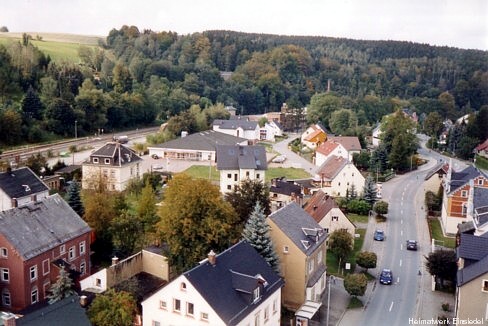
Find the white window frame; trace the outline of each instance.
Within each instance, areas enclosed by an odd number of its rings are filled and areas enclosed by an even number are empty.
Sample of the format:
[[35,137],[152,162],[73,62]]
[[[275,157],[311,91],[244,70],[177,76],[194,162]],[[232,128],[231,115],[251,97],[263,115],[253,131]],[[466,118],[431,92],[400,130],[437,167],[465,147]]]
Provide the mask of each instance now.
[[42,263],[43,275],[46,275],[50,273],[50,259],[48,258],[44,260],[43,261]]
[[[32,288],[31,293],[31,304],[35,304],[35,303],[39,302],[39,291],[37,287],[38,286],[36,286]],[[35,300],[34,298],[35,295]]]
[[64,244],[60,246],[60,255],[62,255],[66,253],[66,247]]
[[187,287],[185,282],[181,282],[180,285],[180,290],[182,291],[186,291]]
[[109,158],[105,158],[104,160],[104,164],[109,165],[110,163],[110,159]]
[[31,282],[37,280],[38,276],[38,274],[37,265],[34,265],[30,267],[29,274]]
[[167,310],[167,302],[163,300],[160,300],[159,303],[159,308],[165,310]]
[[3,289],[2,292],[2,305],[10,307],[11,305],[11,295],[9,290],[7,289]]
[[260,288],[258,285],[253,291],[253,302],[255,302],[259,300],[260,296]]
[[462,190],[461,193],[461,197],[465,198],[468,197],[468,191],[466,190]]
[[[186,305],[186,315],[189,316],[193,317],[195,313],[195,307],[193,303],[191,302],[187,302]],[[190,314],[190,306],[192,311]]]
[[8,258],[8,249],[5,247],[1,247],[0,250],[0,256],[3,258]]
[[93,157],[93,159],[92,157],[93,163],[97,163],[98,164],[99,163],[99,159],[97,157]]
[[482,280],[482,284],[481,286],[482,292],[488,293],[488,279],[484,279]]
[[83,259],[80,263],[80,274],[82,275],[86,274],[86,263]]
[[9,269],[7,268],[1,268],[0,271],[0,277],[1,281],[6,282],[10,282],[10,278]]
[[201,312],[200,317],[200,319],[204,321],[208,321],[209,319],[209,317],[208,313],[204,312]]
[[79,254],[81,255],[85,254],[86,246],[86,245],[85,241],[83,241],[79,243]]
[[283,248],[283,253],[287,254],[288,252],[289,254],[289,246],[286,246],[286,244]]
[[75,259],[76,259],[76,251],[75,253],[76,248],[75,246],[71,246],[69,249],[68,256],[68,260],[71,261]]
[[[181,313],[181,300],[179,299],[174,298],[173,301],[173,312],[180,313]],[[177,302],[179,307],[177,310]]]

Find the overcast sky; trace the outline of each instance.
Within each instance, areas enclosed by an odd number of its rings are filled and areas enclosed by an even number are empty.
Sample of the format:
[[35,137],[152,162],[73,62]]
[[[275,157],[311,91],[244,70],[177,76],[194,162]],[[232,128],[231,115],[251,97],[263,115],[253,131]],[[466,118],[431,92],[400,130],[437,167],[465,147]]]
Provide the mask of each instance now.
[[488,50],[488,0],[482,0],[220,0],[19,0],[0,0],[0,26],[7,26],[11,32],[55,32],[77,34],[106,36],[113,27],[118,29],[123,25],[136,25],[141,31],[146,28],[156,31],[173,31],[179,34],[185,34],[213,29],[223,29],[236,31],[292,35],[312,35],[374,40],[401,40],[466,48]]

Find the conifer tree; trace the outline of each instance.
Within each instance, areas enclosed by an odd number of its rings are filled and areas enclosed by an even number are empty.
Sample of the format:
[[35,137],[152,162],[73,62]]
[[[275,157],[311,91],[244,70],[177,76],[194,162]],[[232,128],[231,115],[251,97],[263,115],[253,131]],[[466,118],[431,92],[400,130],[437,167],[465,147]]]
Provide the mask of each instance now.
[[67,197],[67,201],[71,208],[81,217],[83,216],[84,212],[84,208],[83,204],[81,200],[79,187],[77,182],[74,179],[73,181],[68,188]]
[[368,175],[365,181],[363,192],[363,199],[371,205],[371,206],[376,202],[377,198],[377,187],[371,175]]
[[59,274],[55,283],[51,286],[50,291],[52,293],[48,294],[49,304],[52,304],[65,298],[75,294],[75,292],[72,288],[73,282],[63,266],[60,270]]
[[242,234],[245,241],[255,248],[258,252],[267,262],[271,266],[275,272],[279,273],[279,259],[276,253],[271,239],[269,233],[269,226],[266,222],[264,213],[258,201],[253,210],[246,223]]

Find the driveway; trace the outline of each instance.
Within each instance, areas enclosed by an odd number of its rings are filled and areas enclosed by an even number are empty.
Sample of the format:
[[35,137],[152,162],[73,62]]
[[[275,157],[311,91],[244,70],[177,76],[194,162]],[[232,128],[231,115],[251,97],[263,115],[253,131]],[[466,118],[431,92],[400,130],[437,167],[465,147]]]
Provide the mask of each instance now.
[[273,145],[274,150],[282,155],[285,155],[287,159],[284,163],[276,163],[276,166],[287,167],[291,167],[305,170],[313,177],[318,169],[318,167],[311,162],[289,149],[288,144],[301,136],[298,134],[289,134],[289,137]]

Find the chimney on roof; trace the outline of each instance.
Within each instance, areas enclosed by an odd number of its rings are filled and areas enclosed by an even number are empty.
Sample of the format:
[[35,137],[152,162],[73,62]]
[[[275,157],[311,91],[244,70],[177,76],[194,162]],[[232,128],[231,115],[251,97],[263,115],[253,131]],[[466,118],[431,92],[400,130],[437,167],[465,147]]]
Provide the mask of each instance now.
[[112,258],[112,265],[110,266],[113,266],[117,264],[119,260],[119,258],[115,256]]
[[216,255],[214,251],[212,249],[208,254],[208,260],[210,264],[214,266],[216,263]]
[[11,200],[11,204],[12,208],[14,208],[18,207],[18,202],[16,198],[12,198]]
[[317,206],[315,204],[313,207],[314,212],[317,208]]
[[296,202],[297,201],[297,197],[295,193],[296,192],[291,192],[291,200]]
[[86,307],[88,303],[87,296],[83,295],[81,295],[80,298],[80,306],[84,308]]

